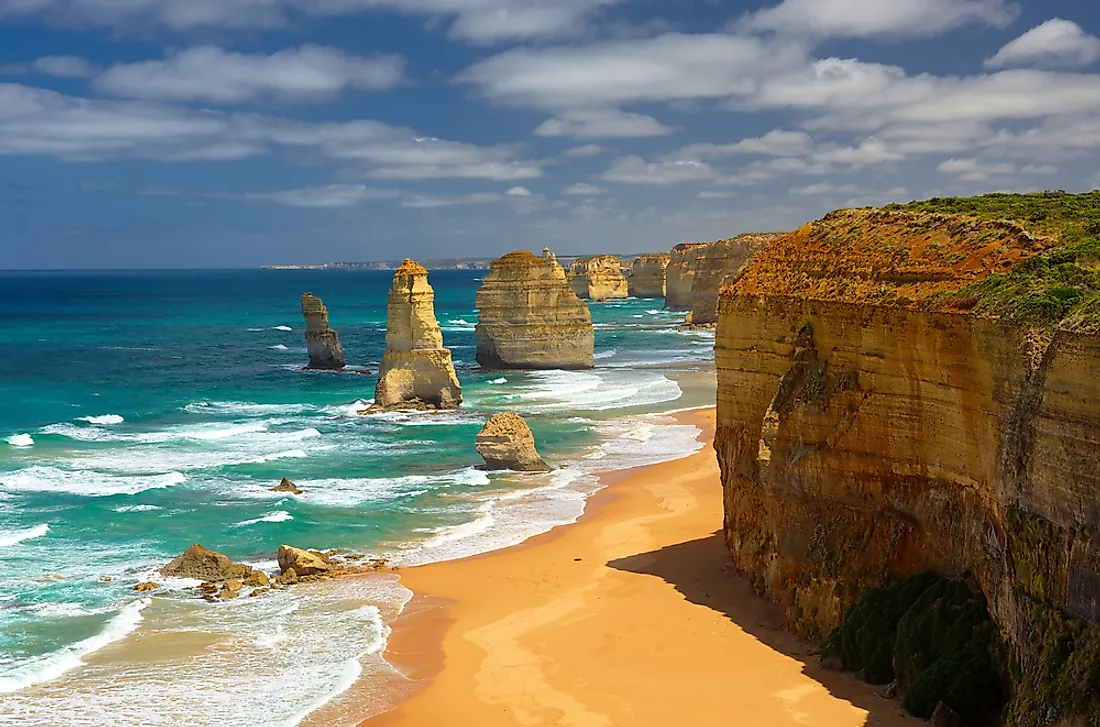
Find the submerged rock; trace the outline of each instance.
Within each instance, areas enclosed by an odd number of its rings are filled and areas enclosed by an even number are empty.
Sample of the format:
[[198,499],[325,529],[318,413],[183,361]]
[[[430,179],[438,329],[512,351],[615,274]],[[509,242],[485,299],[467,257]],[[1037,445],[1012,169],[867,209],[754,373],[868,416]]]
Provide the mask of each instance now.
[[434,291],[428,282],[428,270],[407,258],[395,273],[388,301],[386,347],[376,389],[374,409],[414,409],[419,408],[456,409],[462,401],[462,394],[449,349],[443,348],[442,334],[434,312]]
[[306,330],[305,335],[309,357],[308,370],[342,370],[345,366],[345,356],[336,331],[330,328],[328,320],[328,312],[322,301],[310,293],[305,293],[301,299],[302,312],[306,322]]
[[671,256],[663,254],[641,255],[633,260],[632,273],[628,282],[629,295],[640,298],[663,298],[666,294],[666,271]]
[[571,287],[579,298],[597,301],[625,298],[629,295],[627,279],[623,274],[619,258],[613,254],[593,257],[581,258],[575,261],[569,270],[568,279]]
[[145,582],[134,586],[133,590],[137,592],[151,592],[159,589],[160,587],[158,583],[152,582]]
[[331,566],[318,554],[305,550],[282,544],[279,549],[277,557],[280,568],[284,576],[288,576],[292,570],[294,574],[294,581],[303,576],[309,576],[322,574],[331,570]]
[[234,563],[226,556],[196,544],[190,547],[181,555],[160,569],[161,574],[165,576],[210,581],[225,581],[231,579],[245,579],[252,573],[253,569],[247,565]]
[[476,449],[485,461],[487,467],[492,470],[538,471],[548,471],[552,470],[537,452],[532,432],[524,419],[518,414],[511,412],[502,412],[491,417],[477,436]]
[[296,484],[284,476],[279,485],[268,489],[273,492],[285,492],[297,495],[303,494],[304,491],[299,488]]
[[516,250],[493,262],[477,294],[479,317],[476,333],[478,363],[486,369],[588,369],[594,366],[594,335],[590,311],[569,286],[564,271],[547,249],[542,259],[525,250]]

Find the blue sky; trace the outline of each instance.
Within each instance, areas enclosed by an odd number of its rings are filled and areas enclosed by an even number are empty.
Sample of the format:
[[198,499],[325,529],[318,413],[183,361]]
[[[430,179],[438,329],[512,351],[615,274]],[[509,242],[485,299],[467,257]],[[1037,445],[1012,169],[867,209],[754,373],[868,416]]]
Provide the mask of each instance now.
[[838,207],[992,191],[1089,190],[1100,182],[1100,3],[1090,0],[453,0],[0,0],[0,268],[233,267],[285,263],[494,255],[548,245],[561,253],[663,251],[680,241],[715,239],[746,231],[790,229]]

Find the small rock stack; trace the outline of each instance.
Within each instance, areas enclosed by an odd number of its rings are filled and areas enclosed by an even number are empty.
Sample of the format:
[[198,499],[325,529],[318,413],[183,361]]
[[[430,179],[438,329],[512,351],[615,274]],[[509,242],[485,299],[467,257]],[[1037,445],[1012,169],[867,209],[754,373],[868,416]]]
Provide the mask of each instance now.
[[328,312],[322,301],[310,293],[306,293],[301,297],[302,312],[306,322],[306,330],[305,335],[309,357],[308,370],[343,370],[345,366],[345,356],[337,334],[329,325]]

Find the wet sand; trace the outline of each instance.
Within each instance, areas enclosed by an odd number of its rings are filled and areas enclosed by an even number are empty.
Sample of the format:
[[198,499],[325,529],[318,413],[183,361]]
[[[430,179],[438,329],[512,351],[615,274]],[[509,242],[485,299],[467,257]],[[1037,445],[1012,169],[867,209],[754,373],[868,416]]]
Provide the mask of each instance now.
[[[693,456],[673,462],[605,475],[608,487],[592,499],[583,519],[516,547],[468,559],[402,570],[401,582],[418,594],[395,625],[385,657],[420,691],[396,710],[363,722],[361,727],[441,727],[445,725],[559,725],[575,727],[662,725],[741,727],[799,725],[834,727],[917,725],[921,722],[904,716],[896,703],[879,699],[869,685],[818,667],[810,645],[781,630],[775,608],[752,593],[747,583],[732,572],[722,536],[722,492],[713,451],[709,446]],[[714,410],[678,414],[680,421],[698,425],[708,443],[713,437]]]

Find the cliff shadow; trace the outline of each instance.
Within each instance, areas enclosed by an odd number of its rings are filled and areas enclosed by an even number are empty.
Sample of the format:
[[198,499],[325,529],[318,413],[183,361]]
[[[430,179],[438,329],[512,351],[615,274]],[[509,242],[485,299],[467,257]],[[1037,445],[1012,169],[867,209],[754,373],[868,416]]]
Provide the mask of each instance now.
[[874,691],[883,689],[865,684],[852,675],[825,669],[818,665],[816,646],[783,629],[781,615],[777,606],[757,595],[747,580],[736,573],[721,531],[710,536],[611,561],[607,565],[621,571],[658,577],[670,584],[690,602],[720,612],[733,623],[765,645],[801,663],[803,673],[826,688],[833,696],[848,702],[868,713],[864,724],[868,727],[891,727],[904,723],[925,724],[918,719],[905,716],[898,702],[881,698]]

